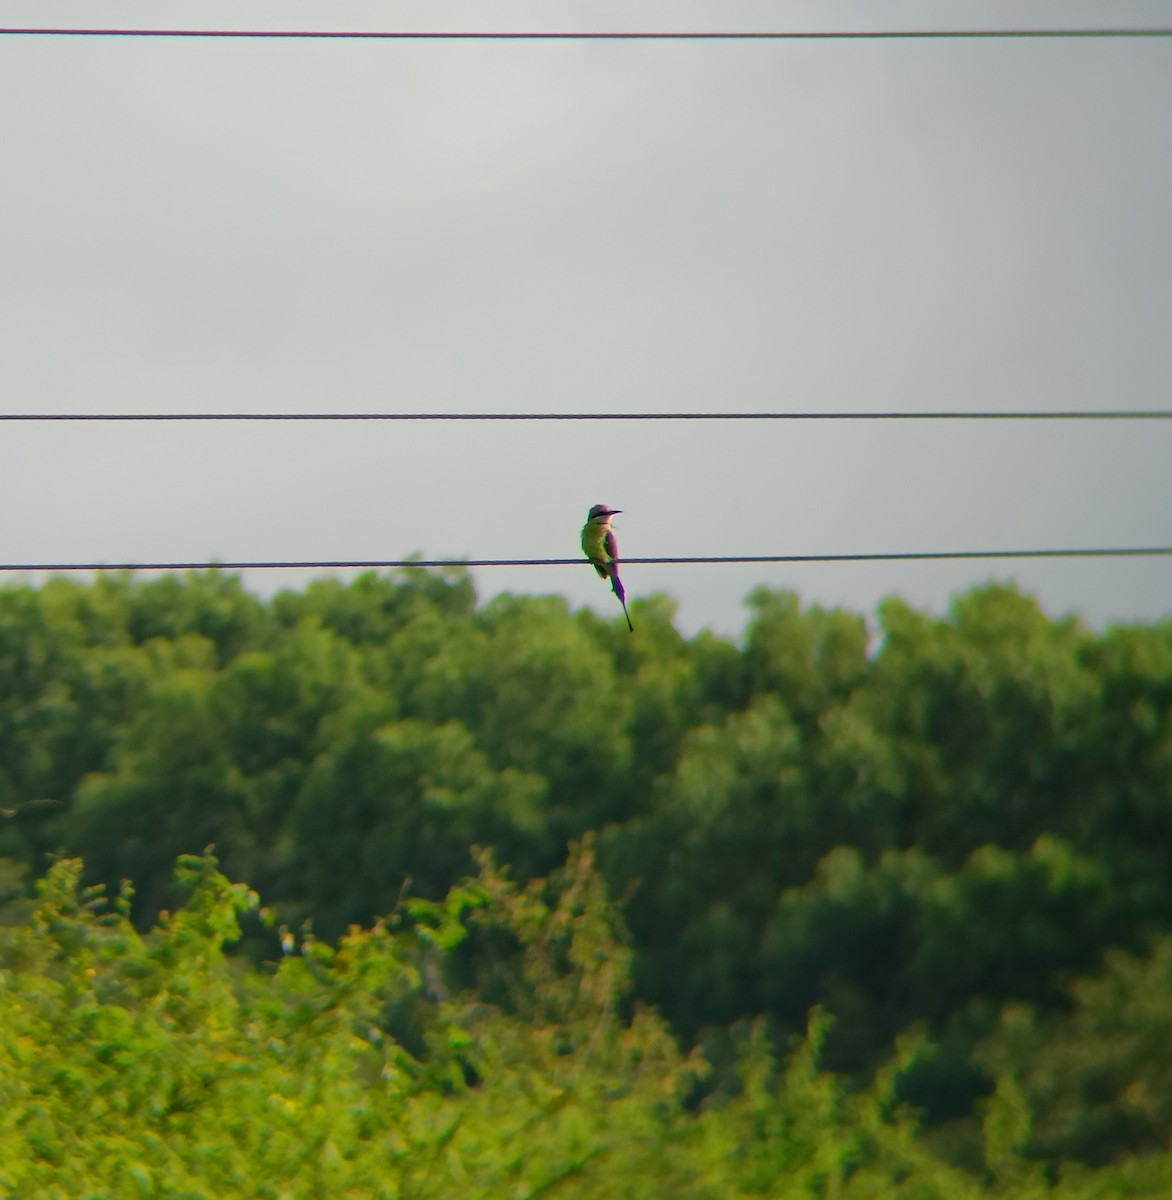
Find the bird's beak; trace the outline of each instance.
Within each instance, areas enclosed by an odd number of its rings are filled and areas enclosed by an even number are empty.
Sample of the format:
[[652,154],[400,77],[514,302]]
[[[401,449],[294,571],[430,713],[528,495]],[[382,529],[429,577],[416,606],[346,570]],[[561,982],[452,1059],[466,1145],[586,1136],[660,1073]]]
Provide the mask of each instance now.
[[616,515],[622,512],[624,510],[609,510],[608,515]]

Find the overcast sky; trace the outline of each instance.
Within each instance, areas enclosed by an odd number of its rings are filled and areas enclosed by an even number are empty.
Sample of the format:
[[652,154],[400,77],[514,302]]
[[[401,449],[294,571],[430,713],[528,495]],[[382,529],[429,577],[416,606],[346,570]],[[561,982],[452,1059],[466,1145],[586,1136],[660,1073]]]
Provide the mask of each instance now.
[[[0,37],[0,412],[1007,409],[1172,407],[1172,40],[658,43],[176,41]],[[589,505],[619,506],[619,544],[629,556],[865,552],[1172,544],[1172,423],[556,424],[0,425],[0,562],[572,556]],[[3,26],[170,24],[175,27],[602,29],[890,28],[939,26],[941,5],[901,3],[349,3],[0,3]],[[663,590],[677,599],[683,629],[741,630],[744,594],[757,583],[796,589],[805,600],[868,611],[887,593],[939,612],[952,594],[982,579],[1015,577],[1053,613],[1078,612],[1095,624],[1172,614],[1172,560],[626,569],[630,596]],[[950,3],[952,27],[1169,23],[1166,3],[1013,3]],[[585,568],[477,571],[480,591],[556,592],[619,617],[606,588]],[[292,574],[250,574],[258,592],[304,582]]]

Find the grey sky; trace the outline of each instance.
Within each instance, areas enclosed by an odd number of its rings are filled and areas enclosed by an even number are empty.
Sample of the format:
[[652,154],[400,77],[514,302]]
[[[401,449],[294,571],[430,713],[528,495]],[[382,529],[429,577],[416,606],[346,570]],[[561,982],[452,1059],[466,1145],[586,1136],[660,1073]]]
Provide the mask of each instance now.
[[[0,407],[3,411],[786,409],[1168,407],[1172,356],[1172,41],[667,44],[179,42],[0,38]],[[619,543],[628,555],[815,553],[1172,543],[1172,424],[831,424],[2,426],[0,561],[571,556],[589,504],[620,506]],[[627,569],[628,593],[670,592],[685,628],[740,629],[744,594],[756,583],[796,588],[805,599],[866,610],[893,591],[934,610],[976,580],[1014,575],[1053,612],[1079,611],[1096,623],[1172,612],[1172,561]],[[885,3],[397,4],[177,3],[164,10],[174,27],[455,28],[885,28],[939,25],[940,5]],[[1167,23],[1166,4],[950,4],[951,26]],[[1,25],[157,24],[158,4],[0,2]],[[480,590],[551,591],[619,616],[591,571],[478,571]],[[300,582],[290,576],[253,575],[258,591]]]

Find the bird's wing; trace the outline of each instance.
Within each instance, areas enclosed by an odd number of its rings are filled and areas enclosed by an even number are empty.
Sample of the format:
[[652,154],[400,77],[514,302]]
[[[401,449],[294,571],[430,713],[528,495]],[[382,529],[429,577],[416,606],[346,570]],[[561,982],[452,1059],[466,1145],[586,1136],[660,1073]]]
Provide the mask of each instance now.
[[617,565],[618,561],[617,544],[613,531],[607,530],[604,539],[604,548],[611,563]]

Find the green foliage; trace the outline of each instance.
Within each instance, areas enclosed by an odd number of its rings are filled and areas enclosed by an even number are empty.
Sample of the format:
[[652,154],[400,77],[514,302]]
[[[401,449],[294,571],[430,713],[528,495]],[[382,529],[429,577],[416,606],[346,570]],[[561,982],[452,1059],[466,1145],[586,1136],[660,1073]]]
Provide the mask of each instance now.
[[835,701],[844,698],[861,682],[866,668],[868,632],[861,617],[838,610],[827,611],[815,606],[802,612],[796,593],[757,588],[747,598],[754,615],[747,632],[745,658],[751,691],[777,696],[792,714],[802,721],[815,719]]
[[332,748],[317,757],[299,793],[291,823],[295,871],[314,900],[312,915],[319,929],[335,937],[355,915],[367,920],[390,907],[404,885],[427,897],[441,896],[448,883],[470,869],[469,844],[485,838],[524,859],[528,831],[536,829],[545,785],[541,777],[509,768],[493,772],[468,731],[454,721],[437,726],[414,720],[376,724],[367,713],[357,713],[349,731],[335,738]]
[[[210,858],[182,860],[179,878],[190,894],[184,906],[143,936],[125,918],[125,902],[105,911],[92,891],[80,889],[80,862],[61,861],[41,884],[39,906],[29,924],[3,935],[0,983],[0,1185],[20,1196],[189,1196],[193,1197],[603,1195],[628,1178],[638,1196],[711,1195],[691,1188],[699,1169],[664,1155],[664,1138],[686,1139],[678,1097],[689,1071],[660,1022],[646,1012],[625,1023],[616,1016],[619,978],[608,969],[611,923],[587,857],[571,865],[568,892],[545,907],[492,872],[423,913],[416,931],[385,922],[347,934],[335,950],[311,940],[272,971],[242,971],[222,953],[256,896],[223,878]],[[524,974],[531,991],[552,984],[564,1002],[540,1004],[544,1018],[532,1026],[466,997],[427,1006],[425,1054],[412,1056],[383,1029],[381,1016],[390,1000],[421,987],[420,952],[442,949],[470,904],[482,921],[508,924],[529,942]],[[557,964],[535,922],[555,931]]]
[[[869,660],[854,625],[835,614],[799,612],[791,597],[757,595],[746,657],[768,689],[742,708],[686,734],[672,773],[660,777],[646,811],[605,832],[603,860],[616,891],[638,881],[629,916],[638,947],[638,983],[686,1033],[765,1011],[795,1030],[809,1004],[822,1003],[840,1018],[829,1044],[832,1061],[851,1070],[869,1066],[908,1022],[927,1017],[941,1034],[974,1009],[1016,999],[1058,1004],[1063,975],[1092,969],[1103,949],[1117,943],[1137,948],[1171,921],[1162,821],[1171,809],[1169,653],[1172,625],[1094,637],[1072,622],[1051,622],[1012,588],[992,587],[958,600],[949,620],[932,620],[893,600],[884,605],[878,652]],[[1103,693],[1104,664],[1135,668]],[[1112,734],[1123,702],[1129,707],[1122,754]]]
[[[109,905],[83,884],[81,862],[62,859],[39,884],[37,905],[27,920],[0,930],[0,1187],[20,1197],[242,1197],[558,1197],[708,1200],[757,1196],[851,1200],[1032,1200],[1043,1195],[1059,1200],[1161,1195],[1172,1180],[1172,1156],[1163,1153],[1110,1170],[1076,1169],[1051,1188],[1021,1155],[1032,1128],[1023,1088],[1008,1079],[1000,1083],[984,1117],[989,1172],[983,1184],[928,1151],[899,1099],[899,1079],[923,1048],[907,1040],[866,1090],[852,1089],[820,1065],[831,1021],[816,1011],[788,1058],[779,1061],[760,1026],[741,1042],[737,1091],[689,1112],[683,1097],[706,1066],[695,1054],[685,1058],[654,1011],[625,1004],[628,951],[618,913],[607,901],[588,846],[582,846],[554,876],[518,887],[482,853],[479,873],[437,901],[412,900],[410,921],[397,914],[349,932],[334,947],[306,936],[278,963],[251,968],[224,953],[258,899],[249,888],[229,882],[209,855],[181,858],[176,877],[184,904],[143,934],[129,922],[126,892]],[[502,1008],[473,993],[429,995],[428,977],[470,930],[504,932],[522,948],[507,965],[511,1000]],[[412,1052],[388,1029],[387,1013],[406,1000],[415,1004],[422,1037]]]
[[1027,1148],[1033,1156],[1052,1159],[1079,1158],[1096,1164],[1108,1160],[1123,1150],[1150,1152],[1167,1147],[1172,1120],[1172,1075],[1167,1068],[1172,1059],[1172,939],[1164,938],[1145,956],[1114,952],[1107,955],[1102,975],[1072,984],[1070,1013],[1043,1021],[1036,1009],[1020,1005],[1006,1007],[996,1032],[981,1046],[981,1059],[994,1072],[1013,1070],[1034,1114]]
[[[1100,1195],[1110,1172],[1120,1195],[1141,1194],[1152,1178],[1136,1162],[1165,1153],[1172,1123],[1157,1064],[1166,1062],[1163,945],[1172,934],[1172,622],[1093,633],[1072,620],[1053,621],[1011,586],[974,589],[940,619],[888,600],[873,633],[857,614],[801,606],[793,593],[755,590],[744,641],[679,635],[667,597],[638,600],[637,633],[553,598],[503,596],[479,607],[466,573],[410,571],[320,582],[263,602],[217,571],[146,581],[124,576],[0,589],[0,929],[20,926],[28,913],[21,872],[34,876],[54,851],[85,858],[85,883],[135,881],[115,914],[127,948],[177,902],[171,864],[214,843],[227,873],[263,891],[275,915],[242,914],[242,959],[276,954],[277,933],[302,940],[273,977],[304,999],[360,945],[399,964],[368,1019],[412,1061],[412,1081],[440,1070],[446,1095],[475,1094],[480,1069],[469,1050],[433,1055],[429,1037],[466,1038],[452,1019],[435,1035],[431,1021],[463,981],[523,1040],[584,1020],[558,982],[574,978],[623,1030],[660,1012],[680,1038],[714,1047],[714,1070],[700,1082],[678,1063],[671,1077],[726,1128],[759,1122],[726,1048],[759,1016],[775,1048],[803,1035],[811,1008],[828,1015],[816,1032],[817,1079],[845,1132],[819,1134],[843,1170],[823,1172],[813,1194],[875,1193],[897,1195],[903,1170],[923,1195],[960,1195],[945,1168],[915,1159],[930,1142],[986,1187],[1033,1195],[1039,1163],[1073,1195]],[[597,877],[562,867],[567,841],[587,839],[611,894],[621,898],[629,936],[603,917]],[[703,1195],[702,1119],[673,1129]],[[166,919],[117,961],[152,975],[149,949],[176,933]],[[415,941],[390,953],[388,926],[346,933],[391,910]],[[554,1191],[571,1194],[593,1160],[584,1141]],[[580,946],[606,946],[606,973],[573,959],[571,928]],[[888,1069],[893,1047],[910,1027],[926,1039]],[[769,1165],[748,1169],[734,1186],[768,1190]],[[552,1031],[545,1072],[561,1070],[556,1045],[580,1043]],[[85,936],[111,954],[106,913]],[[898,1101],[921,1106],[926,1133],[917,1134]],[[476,861],[483,871],[475,889],[450,891]],[[222,962],[234,1004],[251,994]],[[857,1141],[876,1111],[882,1138]],[[61,963],[32,974],[61,983]],[[737,1194],[725,1176],[711,1194]],[[491,862],[509,863],[516,887]]]

